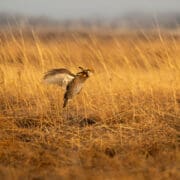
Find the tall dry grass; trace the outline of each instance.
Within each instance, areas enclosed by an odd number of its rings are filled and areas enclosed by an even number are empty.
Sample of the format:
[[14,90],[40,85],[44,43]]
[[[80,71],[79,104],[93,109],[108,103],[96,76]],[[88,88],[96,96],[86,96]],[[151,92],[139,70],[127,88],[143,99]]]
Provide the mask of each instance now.
[[[59,32],[53,33],[41,31],[39,32],[8,29],[0,33],[0,128],[0,179],[31,179],[35,178],[72,179],[76,178],[89,179],[93,177],[97,179],[144,179],[175,179],[179,177],[179,162],[180,158],[179,147],[180,94],[180,38],[170,33],[131,33],[127,32],[120,34],[111,32],[108,34]],[[95,69],[95,73],[86,83],[81,93],[71,101],[66,109],[62,109],[64,90],[56,86],[43,84],[42,79],[43,73],[51,68],[64,67],[76,73],[79,66]],[[82,121],[85,117],[97,122],[91,126],[82,126]]]

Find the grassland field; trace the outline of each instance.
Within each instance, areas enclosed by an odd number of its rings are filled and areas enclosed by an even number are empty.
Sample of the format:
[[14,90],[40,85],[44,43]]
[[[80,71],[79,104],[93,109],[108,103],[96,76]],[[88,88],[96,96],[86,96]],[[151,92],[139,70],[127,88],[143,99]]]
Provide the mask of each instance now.
[[[166,32],[158,29],[152,32],[133,32],[129,31],[121,32],[76,32],[36,30],[30,30],[9,28],[0,31],[0,179],[81,179],[154,179],[162,180],[169,179],[180,179],[180,154],[179,149],[180,135],[180,36],[171,32]],[[95,73],[85,84],[81,93],[74,98],[64,110],[62,107],[64,90],[57,86],[43,84],[42,79],[45,72],[52,68],[66,68],[73,72],[78,72],[78,66],[94,69]],[[94,124],[83,123],[85,119],[94,120]]]

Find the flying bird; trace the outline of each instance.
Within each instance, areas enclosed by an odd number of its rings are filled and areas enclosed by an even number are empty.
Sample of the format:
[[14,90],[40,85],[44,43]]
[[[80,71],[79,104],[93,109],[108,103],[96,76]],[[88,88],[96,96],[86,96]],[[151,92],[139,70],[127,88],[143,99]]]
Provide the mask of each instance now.
[[53,69],[45,73],[44,77],[43,78],[44,82],[48,83],[49,84],[56,84],[66,89],[66,91],[64,95],[64,101],[63,108],[66,107],[67,104],[69,100],[73,98],[76,94],[79,94],[85,82],[90,76],[94,71],[89,69],[85,69],[81,67],[79,67],[80,70],[81,71],[75,74],[72,73],[68,70],[64,68],[57,69]]

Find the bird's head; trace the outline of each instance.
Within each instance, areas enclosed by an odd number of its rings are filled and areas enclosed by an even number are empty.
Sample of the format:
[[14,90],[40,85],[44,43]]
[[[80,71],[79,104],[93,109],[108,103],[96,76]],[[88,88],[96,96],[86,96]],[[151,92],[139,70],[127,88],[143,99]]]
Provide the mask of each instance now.
[[88,77],[92,75],[94,72],[94,70],[90,69],[85,69],[81,67],[78,68],[81,70],[81,71],[76,74],[79,75],[80,75],[84,77]]

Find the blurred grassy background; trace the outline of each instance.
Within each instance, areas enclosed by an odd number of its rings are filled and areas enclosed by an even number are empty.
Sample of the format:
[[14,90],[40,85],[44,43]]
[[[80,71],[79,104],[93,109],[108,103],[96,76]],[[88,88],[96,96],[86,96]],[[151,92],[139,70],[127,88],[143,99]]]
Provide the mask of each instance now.
[[[132,33],[128,31],[122,32],[83,32],[47,31],[43,30],[35,31],[20,29],[16,30],[9,28],[0,32],[0,123],[1,128],[0,135],[0,179],[37,178],[71,179],[76,178],[116,179],[120,178],[125,179],[179,179],[179,162],[180,158],[179,147],[180,94],[180,37],[174,33],[161,31],[136,32]],[[62,109],[64,90],[55,85],[47,85],[42,83],[43,73],[52,68],[66,68],[74,72],[78,72],[78,66],[95,69],[95,73],[86,83],[81,93],[70,102],[67,109]],[[91,126],[82,126],[82,120],[85,118],[93,119],[96,123]]]

